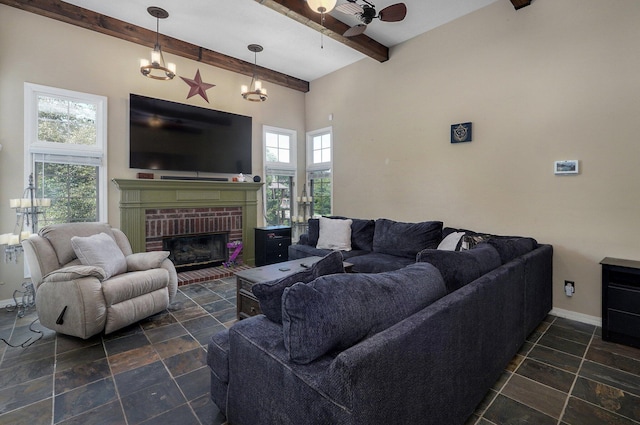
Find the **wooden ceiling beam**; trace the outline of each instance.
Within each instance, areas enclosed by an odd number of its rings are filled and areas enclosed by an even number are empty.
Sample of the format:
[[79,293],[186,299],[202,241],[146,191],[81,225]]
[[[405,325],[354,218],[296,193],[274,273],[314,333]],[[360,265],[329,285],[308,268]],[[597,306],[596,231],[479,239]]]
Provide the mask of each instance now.
[[380,62],[386,62],[389,58],[389,48],[363,34],[353,37],[345,37],[342,35],[350,26],[334,18],[330,14],[325,14],[325,18],[324,27],[320,22],[321,18],[320,14],[314,12],[310,9],[305,1],[299,0],[254,0],[259,3],[270,8],[335,40]]
[[532,0],[511,0],[511,2],[516,10],[530,5]]
[[[0,3],[43,16],[111,36],[134,43],[153,48],[156,40],[156,33],[153,31],[57,0],[0,0]],[[172,54],[230,71],[249,76],[253,76],[254,64],[213,51],[187,42],[160,34],[160,43],[164,52]],[[258,66],[257,69],[261,80],[302,92],[309,92],[309,82],[272,70]]]

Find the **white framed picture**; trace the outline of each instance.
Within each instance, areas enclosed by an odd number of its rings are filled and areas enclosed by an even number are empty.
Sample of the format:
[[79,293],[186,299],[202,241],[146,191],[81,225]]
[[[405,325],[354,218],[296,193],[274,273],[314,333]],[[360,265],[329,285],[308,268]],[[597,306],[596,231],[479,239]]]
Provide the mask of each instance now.
[[555,161],[554,166],[554,173],[557,174],[564,175],[579,174],[579,160],[563,160],[561,161]]

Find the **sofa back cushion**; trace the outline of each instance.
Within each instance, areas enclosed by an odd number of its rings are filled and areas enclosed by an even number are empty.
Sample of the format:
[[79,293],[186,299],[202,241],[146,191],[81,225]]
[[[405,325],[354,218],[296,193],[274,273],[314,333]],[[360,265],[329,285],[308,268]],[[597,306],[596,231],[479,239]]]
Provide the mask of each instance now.
[[315,263],[309,268],[277,280],[254,284],[251,290],[258,300],[263,314],[271,321],[282,324],[282,316],[281,301],[282,295],[285,289],[299,282],[308,283],[321,276],[338,273],[344,273],[343,258],[339,251],[334,251]]
[[440,271],[444,280],[448,294],[462,287],[492,270],[501,266],[502,262],[498,251],[492,246],[486,243],[481,243],[471,250],[457,251],[429,250],[422,251],[416,261],[430,263]]
[[437,247],[442,238],[442,229],[443,223],[439,221],[431,221],[415,223],[408,223],[398,222],[387,219],[378,219],[375,223],[375,230],[373,242],[373,251],[376,252],[415,259],[417,253],[424,249]]
[[536,248],[538,244],[535,239],[527,237],[498,237],[490,239],[486,242],[496,249],[500,256],[502,264],[508,263],[514,259],[523,255],[531,251]]
[[113,233],[109,224],[106,223],[84,222],[82,223],[69,223],[45,226],[38,232],[40,236],[48,240],[54,249],[60,265],[66,265],[77,257],[71,244],[71,238],[75,236],[86,237],[104,232],[113,238]]
[[[351,226],[351,249],[356,250],[373,251],[373,242],[375,226],[375,221],[373,220],[353,218]],[[308,227],[306,244],[316,247],[319,237],[319,218],[308,219]],[[346,219],[346,217],[332,216],[328,218],[342,219]]]
[[307,364],[321,356],[334,350],[343,350],[370,336],[387,328],[422,309],[447,293],[440,271],[428,263],[415,263],[397,271],[375,274],[340,274],[320,277],[309,284],[297,284],[285,289],[282,298],[282,311],[284,344],[292,362]]

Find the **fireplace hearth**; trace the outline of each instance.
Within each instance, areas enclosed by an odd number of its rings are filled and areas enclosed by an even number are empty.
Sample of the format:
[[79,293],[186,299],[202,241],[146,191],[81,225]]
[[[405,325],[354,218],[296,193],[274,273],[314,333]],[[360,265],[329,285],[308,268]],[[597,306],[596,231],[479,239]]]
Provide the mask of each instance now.
[[229,232],[218,232],[216,233],[204,233],[185,235],[176,235],[168,237],[164,237],[162,241],[163,250],[171,252],[169,256],[175,266],[177,271],[180,272],[222,265],[228,257],[228,252],[227,243],[229,239]]

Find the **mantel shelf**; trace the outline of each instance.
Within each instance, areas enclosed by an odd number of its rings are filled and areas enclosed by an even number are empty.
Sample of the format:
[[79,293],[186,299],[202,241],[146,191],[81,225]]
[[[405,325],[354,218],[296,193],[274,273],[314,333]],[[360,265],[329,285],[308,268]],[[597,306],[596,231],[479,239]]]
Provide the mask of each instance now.
[[255,242],[254,229],[257,225],[257,210],[258,192],[264,183],[248,182],[228,182],[189,180],[163,180],[127,179],[112,179],[113,182],[120,191],[120,228],[128,236],[134,252],[145,252],[146,231],[145,226],[145,213],[146,209],[161,208],[218,207],[242,207],[242,227],[245,262],[250,265],[254,265],[254,252]]

